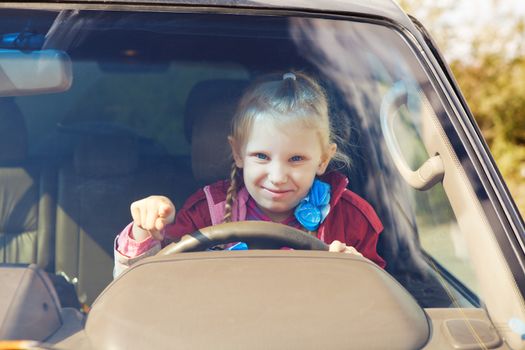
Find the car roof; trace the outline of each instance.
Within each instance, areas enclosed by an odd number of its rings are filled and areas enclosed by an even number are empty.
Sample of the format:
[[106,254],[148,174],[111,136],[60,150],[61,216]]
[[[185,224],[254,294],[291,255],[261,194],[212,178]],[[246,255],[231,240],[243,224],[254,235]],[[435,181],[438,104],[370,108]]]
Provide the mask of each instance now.
[[[396,22],[404,27],[413,28],[412,21],[396,2],[392,0],[325,0],[321,1],[301,0],[107,0],[103,3],[125,4],[158,5],[174,5],[237,8],[241,7],[259,9],[272,9],[295,10],[322,12],[341,14],[347,14],[366,15],[372,17],[376,17]],[[63,0],[63,2],[88,3],[100,3],[100,0]]]

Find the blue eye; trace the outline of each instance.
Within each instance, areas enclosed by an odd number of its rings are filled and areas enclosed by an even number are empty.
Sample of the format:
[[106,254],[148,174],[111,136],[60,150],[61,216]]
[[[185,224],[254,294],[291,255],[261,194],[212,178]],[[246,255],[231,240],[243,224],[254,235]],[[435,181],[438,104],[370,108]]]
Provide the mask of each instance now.
[[302,156],[294,156],[289,159],[293,162],[295,162],[303,160],[303,157]]
[[262,153],[258,153],[254,155],[259,159],[263,160],[267,160],[268,159],[267,155],[266,155]]

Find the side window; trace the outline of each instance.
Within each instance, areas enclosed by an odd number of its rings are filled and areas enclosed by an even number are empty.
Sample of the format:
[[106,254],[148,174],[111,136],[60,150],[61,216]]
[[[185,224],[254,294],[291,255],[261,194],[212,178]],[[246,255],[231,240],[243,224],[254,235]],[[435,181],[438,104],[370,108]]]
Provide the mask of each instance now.
[[[408,187],[409,201],[415,214],[416,226],[421,247],[432,269],[438,273],[443,280],[453,284],[469,301],[476,300],[479,290],[478,284],[471,265],[464,236],[460,230],[448,198],[440,181],[435,180],[435,184],[431,184],[422,189],[415,189],[413,185]],[[428,154],[425,143],[429,142],[425,138],[436,137],[431,133],[426,131],[425,124],[431,123],[436,116],[427,98],[415,83],[404,82],[404,93],[396,94],[396,102],[393,98],[388,101],[388,91],[385,97],[388,103],[395,103],[396,107],[386,111],[384,107],[382,112],[390,115],[382,115],[382,122],[386,119],[390,119],[391,127],[382,127],[388,145],[389,141],[394,144],[388,147],[394,158],[398,157],[397,161],[403,162],[408,169],[423,178],[431,172],[425,170],[426,162],[435,155]],[[400,88],[395,86],[391,89]]]

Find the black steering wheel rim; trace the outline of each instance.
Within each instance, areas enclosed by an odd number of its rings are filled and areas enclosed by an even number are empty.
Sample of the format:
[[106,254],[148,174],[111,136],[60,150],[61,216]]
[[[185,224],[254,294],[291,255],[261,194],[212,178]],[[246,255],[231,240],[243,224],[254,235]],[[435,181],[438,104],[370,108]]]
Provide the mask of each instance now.
[[317,238],[307,233],[295,228],[285,225],[271,222],[257,221],[238,221],[211,226],[200,229],[190,234],[183,236],[179,242],[175,242],[168,245],[159,252],[158,255],[168,255],[185,252],[203,251],[217,245],[243,241],[253,249],[277,249],[283,247],[287,247],[300,250],[315,250],[328,251],[328,245]]

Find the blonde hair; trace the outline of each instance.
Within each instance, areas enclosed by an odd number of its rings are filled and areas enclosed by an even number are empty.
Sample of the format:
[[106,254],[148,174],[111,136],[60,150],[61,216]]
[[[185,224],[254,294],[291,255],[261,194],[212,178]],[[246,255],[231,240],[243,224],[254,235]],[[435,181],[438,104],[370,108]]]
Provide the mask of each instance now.
[[[327,150],[329,145],[333,143],[337,144],[339,140],[333,131],[329,116],[329,109],[326,94],[320,85],[312,78],[305,73],[293,71],[285,74],[273,74],[267,75],[255,81],[246,91],[241,99],[236,112],[232,121],[232,128],[230,136],[238,147],[245,145],[255,120],[269,120],[283,124],[300,122],[306,127],[317,130],[322,148]],[[232,207],[236,198],[237,192],[242,182],[241,170],[233,162],[231,172],[231,182],[227,192],[225,210],[224,222],[230,222],[232,218]],[[350,166],[350,160],[347,155],[341,152],[338,148],[332,159],[346,166]]]

